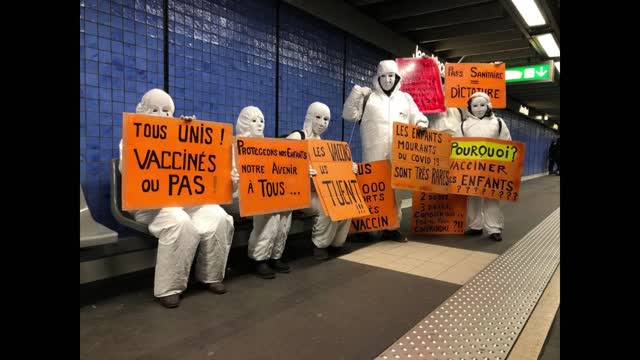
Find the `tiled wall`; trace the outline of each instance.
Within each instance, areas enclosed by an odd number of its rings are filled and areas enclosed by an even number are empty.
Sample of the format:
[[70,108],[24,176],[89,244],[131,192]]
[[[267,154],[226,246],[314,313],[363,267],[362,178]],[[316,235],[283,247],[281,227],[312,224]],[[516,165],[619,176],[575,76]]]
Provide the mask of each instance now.
[[496,110],[496,114],[503,119],[508,127],[513,141],[525,142],[525,160],[523,172],[523,176],[547,172],[548,166],[547,155],[550,144],[558,137],[556,132],[538,123],[512,111],[503,109],[501,110]]
[[176,115],[195,115],[200,119],[235,124],[242,107],[251,105],[256,106],[263,112],[266,121],[265,136],[270,137],[275,136],[275,80],[276,8],[271,1],[247,0],[226,1],[222,0],[206,1],[170,0],[169,8],[169,92],[174,99],[176,106]]
[[[285,4],[281,4],[278,23],[278,2],[274,0],[170,0],[168,4],[168,87],[176,106],[176,115],[195,115],[200,119],[234,124],[241,109],[249,105],[258,106],[264,114],[267,123],[265,134],[270,137],[287,134],[301,128],[308,105],[314,101],[322,101],[331,108],[332,122],[323,138],[349,141],[354,123],[344,123],[341,117],[343,101],[355,84],[369,87],[378,62],[389,58],[389,54],[349,35],[316,18]],[[165,88],[164,69],[163,0],[80,0],[80,178],[88,204],[96,220],[118,231],[125,231],[111,216],[109,202],[110,159],[118,157],[118,145],[122,131],[122,112],[133,112],[141,96],[151,88]],[[546,171],[546,152],[555,132],[509,111],[498,111],[510,128],[514,140],[527,143],[525,175]],[[352,152],[356,161],[361,160],[359,131],[356,127],[351,143]],[[276,51],[279,51],[279,82],[276,90]],[[279,47],[275,33],[279,25]],[[278,113],[276,118],[276,99],[278,103]]]
[[280,16],[279,101],[279,135],[289,134],[293,131],[302,129],[306,112],[309,105],[316,101],[322,102],[330,108],[331,114],[331,121],[327,130],[322,134],[322,138],[328,140],[342,140],[342,105],[344,76],[343,72],[344,52],[344,33],[332,27],[326,23],[290,6],[282,5]]
[[153,87],[163,88],[163,23],[162,0],[138,0],[134,1],[116,0],[109,1],[81,0],[80,6],[80,176],[85,196],[94,217],[100,222],[115,229],[119,228],[111,217],[109,204],[110,190],[110,160],[118,156],[118,146],[121,136],[123,112],[135,112],[135,108],[142,94]]

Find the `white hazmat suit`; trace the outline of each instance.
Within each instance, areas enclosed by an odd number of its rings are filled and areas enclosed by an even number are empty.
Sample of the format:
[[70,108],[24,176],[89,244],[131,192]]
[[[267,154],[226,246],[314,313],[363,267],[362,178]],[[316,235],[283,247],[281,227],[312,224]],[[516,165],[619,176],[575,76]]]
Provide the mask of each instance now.
[[451,135],[455,135],[459,130],[462,119],[468,117],[469,113],[468,113],[467,109],[457,108],[447,108],[444,112],[434,113],[429,115],[429,128],[435,130],[443,131]]
[[[363,162],[370,162],[380,160],[386,160],[391,159],[393,131],[393,122],[399,122],[418,126],[422,129],[427,129],[429,122],[427,117],[421,113],[412,97],[407,93],[400,91],[401,79],[396,61],[391,60],[385,60],[378,63],[377,72],[373,79],[373,90],[355,85],[345,102],[343,110],[343,118],[348,121],[357,121],[361,119],[360,128],[362,147],[362,156]],[[401,199],[399,191],[395,191],[396,208],[400,225],[402,217]],[[366,103],[363,110],[364,99],[368,96]],[[395,74],[389,78],[389,74]]]
[[[258,262],[257,269],[259,276],[266,278],[275,278],[273,273],[264,262],[268,260],[272,260],[272,267],[279,272],[289,272],[289,267],[280,261],[285,247],[287,238],[291,225],[292,211],[283,212],[253,216],[253,228],[248,241],[248,256],[252,259]],[[241,110],[236,123],[236,137],[255,137],[264,138],[265,117],[259,108],[252,106],[247,106]],[[237,175],[236,155],[234,151],[233,156],[234,163],[233,170]]]
[[[311,204],[309,208],[303,210],[304,214],[313,216],[312,241],[315,246],[314,255],[318,258],[323,260],[328,258],[328,254],[325,250],[330,246],[334,248],[339,248],[343,246],[346,240],[350,227],[351,219],[347,219],[338,221],[331,221],[330,217],[326,215],[322,207],[321,202],[315,190],[314,184],[312,182],[311,200]],[[302,131],[305,139],[321,139],[320,135],[327,129],[330,121],[330,110],[328,106],[319,102],[314,102],[308,108],[305,118]],[[289,139],[303,139],[299,132],[294,132],[287,137]],[[310,175],[313,176],[317,175],[315,169],[310,168]],[[357,165],[353,163],[354,173],[357,173]]]
[[[169,305],[162,301],[163,298],[182,293],[186,288],[192,263],[197,252],[195,275],[197,280],[209,285],[209,289],[216,293],[222,293],[226,291],[221,283],[224,278],[227,260],[234,232],[234,220],[218,205],[203,205],[187,207],[171,207],[159,209],[149,209],[130,211],[136,221],[148,224],[149,232],[158,238],[158,244],[154,283],[154,296],[160,298],[162,304],[169,307],[177,306],[178,298],[174,297]],[[167,93],[159,89],[152,89],[145,94],[136,109],[136,113],[172,117],[175,107],[172,99]],[[120,146],[120,167],[122,164],[122,140]]]
[[[510,133],[504,121],[493,114],[492,107],[489,96],[482,92],[475,92],[468,100],[468,110],[470,114],[460,125],[457,130],[455,136],[477,137],[494,138],[504,140],[511,140]],[[501,241],[501,233],[504,226],[504,218],[500,206],[500,200],[472,196],[468,196],[467,221],[470,230],[467,234],[478,235],[482,234],[483,228],[492,240]]]

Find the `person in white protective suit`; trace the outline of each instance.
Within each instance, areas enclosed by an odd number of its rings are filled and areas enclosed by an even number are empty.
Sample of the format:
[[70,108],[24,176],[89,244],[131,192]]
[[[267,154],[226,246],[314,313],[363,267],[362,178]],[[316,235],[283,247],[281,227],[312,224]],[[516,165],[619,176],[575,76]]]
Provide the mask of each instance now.
[[[185,207],[172,207],[131,211],[136,221],[148,224],[149,232],[158,238],[158,244],[154,282],[154,295],[164,307],[171,308],[179,306],[181,293],[186,289],[192,263],[197,254],[195,269],[195,276],[197,280],[207,285],[208,289],[217,294],[224,294],[226,290],[223,283],[228,255],[234,232],[233,218],[217,204]],[[136,113],[168,117],[172,117],[175,109],[172,98],[161,89],[152,89],[145,94],[136,109]],[[120,171],[121,171],[123,149],[121,140],[120,145]],[[187,122],[196,117],[180,117]]]
[[[373,79],[373,90],[367,87],[362,87],[355,85],[345,102],[343,110],[343,118],[348,121],[360,121],[360,128],[363,162],[367,162],[390,159],[392,150],[393,122],[399,122],[418,126],[422,130],[426,129],[429,124],[427,117],[421,113],[412,97],[407,93],[400,91],[401,79],[396,61],[390,60],[385,60],[378,63],[377,72]],[[382,238],[405,242],[406,238],[397,230],[389,231],[384,230]],[[400,224],[402,217],[401,199],[399,193],[396,189],[395,194],[396,208]]]
[[[511,135],[506,125],[502,119],[495,116],[492,110],[492,106],[489,96],[483,92],[475,92],[468,100],[468,110],[471,114],[463,120],[454,136],[479,137],[494,138],[511,141]],[[500,200],[473,196],[469,196],[467,210],[467,222],[470,229],[464,233],[467,235],[481,235],[484,229],[492,240],[497,241],[502,241],[501,233],[504,226],[504,218],[500,206]]]
[[[467,108],[459,108],[455,107],[453,108],[448,108],[443,112],[429,114],[429,128],[445,132],[455,136],[455,134],[459,132],[461,122],[471,114]],[[497,65],[504,63],[501,61],[495,61],[491,63]],[[444,89],[444,84],[442,84],[442,85]],[[429,57],[425,55],[424,57]]]
[[[347,219],[339,221],[331,221],[330,217],[324,212],[319,198],[312,182],[311,187],[311,204],[309,208],[302,210],[307,215],[313,216],[312,241],[314,245],[313,253],[315,258],[321,260],[325,260],[329,259],[329,251],[337,254],[346,252],[343,247],[347,237],[352,219]],[[290,134],[286,139],[294,139],[298,140],[311,139],[321,139],[320,135],[327,129],[330,121],[330,110],[328,106],[319,102],[314,102],[308,107],[304,122],[303,129]],[[318,172],[310,166],[309,171],[311,177],[316,176]],[[352,170],[356,175],[358,169],[356,163],[352,163]]]
[[443,131],[451,135],[454,135],[459,127],[462,120],[466,115],[463,109],[455,108],[446,108],[445,112],[433,113],[429,115],[429,128],[435,130]]
[[[287,238],[291,225],[292,211],[283,212],[260,215],[253,215],[253,228],[248,241],[248,256],[256,262],[256,273],[261,277],[267,279],[271,279],[275,278],[274,270],[281,273],[290,273],[290,267],[281,260],[285,247]],[[265,120],[263,114],[259,108],[252,106],[247,106],[241,110],[236,123],[236,137],[264,137]],[[233,171],[237,174],[236,156],[235,151],[233,158],[234,162]]]

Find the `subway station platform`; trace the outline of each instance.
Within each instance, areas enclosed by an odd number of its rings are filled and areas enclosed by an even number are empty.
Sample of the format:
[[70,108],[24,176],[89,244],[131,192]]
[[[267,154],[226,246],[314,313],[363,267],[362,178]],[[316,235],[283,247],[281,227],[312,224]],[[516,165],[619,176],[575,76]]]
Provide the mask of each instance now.
[[[217,296],[195,283],[190,283],[178,309],[165,309],[153,300],[153,269],[81,285],[80,324],[80,359],[435,359],[559,359],[559,264],[560,176],[544,176],[522,182],[521,197],[517,203],[503,202],[505,225],[502,242],[495,242],[484,236],[409,236],[409,242],[372,241],[350,236],[346,244],[351,253],[322,262],[314,259],[308,232],[290,237],[284,256],[293,270],[288,274],[279,274],[272,280],[261,279],[252,274],[245,247],[231,250],[225,284],[230,292]],[[408,206],[403,210],[402,231],[408,234],[412,209]]]

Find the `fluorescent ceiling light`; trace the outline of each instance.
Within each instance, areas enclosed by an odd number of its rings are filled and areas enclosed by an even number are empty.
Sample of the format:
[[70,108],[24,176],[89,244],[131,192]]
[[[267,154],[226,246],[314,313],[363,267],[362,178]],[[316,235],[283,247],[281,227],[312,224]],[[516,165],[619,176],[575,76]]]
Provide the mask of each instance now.
[[556,42],[551,33],[547,33],[547,34],[535,36],[538,42],[543,48],[548,57],[560,57],[560,50],[557,45]]
[[558,71],[559,73],[560,71],[560,62],[558,61],[559,62],[555,62],[554,64]]
[[529,115],[529,109],[526,107],[522,105],[520,105],[519,112],[526,115]]
[[534,0],[512,0],[512,2],[515,6],[529,27],[537,26],[547,24],[543,17],[539,9]]
[[535,119],[540,120],[542,120],[542,115],[539,115],[535,116]]

